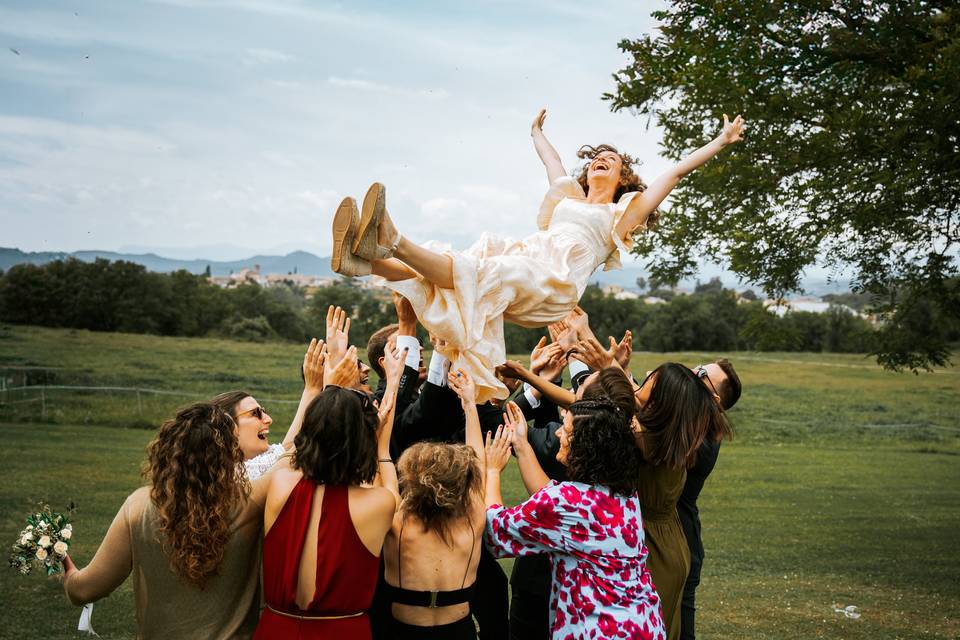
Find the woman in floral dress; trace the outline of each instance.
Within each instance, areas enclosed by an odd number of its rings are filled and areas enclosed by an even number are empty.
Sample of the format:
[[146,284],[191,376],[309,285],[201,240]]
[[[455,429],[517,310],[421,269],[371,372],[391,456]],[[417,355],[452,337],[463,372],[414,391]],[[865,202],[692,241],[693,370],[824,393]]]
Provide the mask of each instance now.
[[[624,638],[650,640],[666,640],[659,601],[647,568],[640,505],[636,492],[639,455],[630,426],[630,417],[607,400],[582,400],[571,404],[557,433],[561,445],[556,459],[567,467],[570,482],[549,481],[526,442],[526,424],[515,405],[508,407],[509,419],[487,443],[487,525],[484,542],[496,557],[548,554],[552,561],[551,614],[552,638],[567,640],[583,638]],[[509,508],[502,506],[499,475],[510,456],[510,441],[514,445],[525,486],[541,486],[525,503]]]

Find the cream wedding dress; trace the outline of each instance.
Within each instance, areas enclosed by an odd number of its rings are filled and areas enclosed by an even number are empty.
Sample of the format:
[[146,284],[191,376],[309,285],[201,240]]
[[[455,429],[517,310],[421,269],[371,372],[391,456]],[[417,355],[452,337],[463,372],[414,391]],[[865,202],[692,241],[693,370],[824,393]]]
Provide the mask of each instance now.
[[566,175],[555,180],[545,196],[537,220],[539,232],[520,240],[483,234],[475,244],[464,252],[446,252],[453,260],[454,289],[441,288],[421,277],[398,281],[377,280],[407,298],[426,330],[447,342],[441,353],[451,361],[453,370],[461,367],[472,376],[476,384],[479,404],[493,398],[507,398],[508,390],[494,375],[493,369],[506,360],[503,329],[503,320],[527,327],[542,327],[562,319],[577,305],[593,272],[603,263],[605,271],[621,267],[620,252],[630,252],[632,237],[626,241],[616,236],[615,228],[639,192],[623,194],[618,203],[589,204],[578,181]]

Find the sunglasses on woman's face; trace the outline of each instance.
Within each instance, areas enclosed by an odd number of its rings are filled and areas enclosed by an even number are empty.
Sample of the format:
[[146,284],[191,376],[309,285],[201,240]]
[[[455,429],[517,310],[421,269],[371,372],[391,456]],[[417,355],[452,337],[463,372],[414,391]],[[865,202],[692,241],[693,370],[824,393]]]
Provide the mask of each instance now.
[[262,406],[257,406],[253,408],[242,412],[236,415],[236,418],[240,418],[242,415],[250,414],[258,420],[262,422],[267,412],[265,410]]

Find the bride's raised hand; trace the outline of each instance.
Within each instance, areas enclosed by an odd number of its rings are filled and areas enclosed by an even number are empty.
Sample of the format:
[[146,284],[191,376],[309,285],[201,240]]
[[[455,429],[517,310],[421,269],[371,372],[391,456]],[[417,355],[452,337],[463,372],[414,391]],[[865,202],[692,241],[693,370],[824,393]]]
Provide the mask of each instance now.
[[727,114],[723,114],[724,125],[723,126],[722,137],[725,144],[732,144],[743,140],[744,121],[741,115],[737,115],[733,121],[729,121]]
[[542,133],[542,129],[546,116],[546,108],[541,108],[534,120],[531,129],[531,136],[539,132]]

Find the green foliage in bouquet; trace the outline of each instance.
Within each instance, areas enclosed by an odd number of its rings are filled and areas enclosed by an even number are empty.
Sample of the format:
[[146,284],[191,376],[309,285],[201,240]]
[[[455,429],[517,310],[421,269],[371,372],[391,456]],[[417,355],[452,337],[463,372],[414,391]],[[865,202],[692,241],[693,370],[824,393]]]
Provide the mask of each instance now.
[[63,572],[63,562],[68,552],[73,532],[68,516],[74,509],[72,502],[66,514],[53,511],[47,503],[39,503],[37,511],[26,518],[26,525],[12,546],[9,561],[10,566],[23,575],[28,575],[35,568],[46,572],[47,576]]

